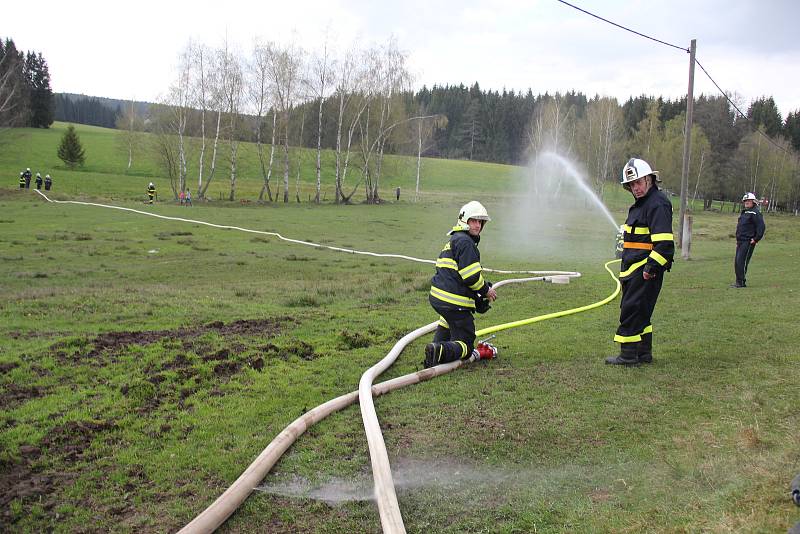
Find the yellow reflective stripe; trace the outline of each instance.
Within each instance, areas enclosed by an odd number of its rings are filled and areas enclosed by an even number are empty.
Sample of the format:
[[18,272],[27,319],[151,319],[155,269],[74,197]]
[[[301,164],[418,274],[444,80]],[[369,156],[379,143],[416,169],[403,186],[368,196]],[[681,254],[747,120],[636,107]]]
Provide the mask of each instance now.
[[473,299],[459,295],[447,292],[435,287],[431,287],[430,295],[442,301],[462,307],[473,308],[476,306]]
[[483,287],[485,283],[485,281],[482,275],[480,275],[478,280],[476,283],[469,286],[472,290],[476,291]]
[[628,269],[623,272],[620,272],[619,278],[620,277],[621,278],[629,275],[641,267],[647,262],[647,258],[644,259],[631,265]]
[[657,234],[652,234],[650,239],[654,242],[659,241],[672,241],[674,238],[672,233],[655,233]]
[[645,235],[650,233],[649,227],[639,227],[633,228],[629,225],[626,224],[622,227],[624,232],[636,234]]
[[665,266],[668,262],[669,261],[656,251],[652,250],[649,255],[649,257],[653,259],[657,262],[662,266]]
[[475,274],[481,270],[481,266],[479,262],[476,262],[472,264],[459,270],[459,274],[460,274],[463,280]]
[[438,258],[435,266],[438,268],[450,268],[448,269],[459,270],[456,261],[451,258]]
[[449,241],[448,241],[443,248],[442,251],[443,252],[451,249],[451,246]]
[[641,334],[630,336],[624,336],[617,334],[614,337],[614,342],[626,343],[631,342],[637,342],[642,340],[642,335],[654,332],[653,331],[652,324],[644,328]]
[[449,330],[449,326],[446,320],[443,316],[440,316],[438,320],[438,325],[443,326],[441,327],[448,328]]
[[466,343],[462,341],[458,341],[454,342],[461,346],[461,354],[460,358],[462,358],[466,357],[467,349]]

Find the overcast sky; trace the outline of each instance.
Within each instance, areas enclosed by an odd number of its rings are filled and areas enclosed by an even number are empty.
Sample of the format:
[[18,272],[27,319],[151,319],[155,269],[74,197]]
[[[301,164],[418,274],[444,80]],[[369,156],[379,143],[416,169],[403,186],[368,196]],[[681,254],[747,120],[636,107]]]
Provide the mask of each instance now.
[[[19,49],[41,51],[48,63],[53,91],[156,102],[173,80],[179,52],[190,39],[218,47],[226,39],[246,55],[256,39],[288,42],[292,38],[309,51],[321,46],[326,27],[330,27],[333,44],[341,50],[357,42],[364,47],[396,37],[401,49],[407,52],[416,87],[478,82],[482,88],[561,92],[573,89],[587,93],[614,96],[623,101],[630,95],[651,94],[674,98],[686,94],[688,79],[688,54],[622,31],[553,0],[318,0],[260,1],[226,0],[103,2],[41,0],[36,2],[5,2],[0,20],[0,37],[13,39]],[[773,95],[782,115],[800,108],[800,40],[796,29],[800,14],[800,2],[793,0],[572,0],[572,4],[656,38],[688,48],[691,38],[698,39],[697,57],[724,90],[738,94],[745,110],[750,101],[763,95]],[[696,73],[695,94],[719,94],[699,68]]]

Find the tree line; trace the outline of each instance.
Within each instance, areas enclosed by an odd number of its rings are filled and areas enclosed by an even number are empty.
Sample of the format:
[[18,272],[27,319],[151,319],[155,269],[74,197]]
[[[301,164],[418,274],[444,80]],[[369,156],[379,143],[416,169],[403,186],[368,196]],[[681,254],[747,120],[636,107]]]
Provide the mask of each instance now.
[[[202,199],[210,182],[223,175],[229,186],[228,198],[235,199],[239,142],[248,141],[256,144],[263,184],[258,200],[288,202],[292,196],[299,202],[299,163],[293,147],[316,149],[315,202],[320,200],[322,148],[334,152],[330,172],[336,202],[350,202],[360,190],[364,202],[380,202],[385,153],[417,156],[417,194],[422,156],[525,165],[544,150],[554,151],[579,163],[597,192],[617,181],[620,163],[636,155],[661,170],[667,189],[679,190],[687,100],[641,95],[621,103],[612,98],[573,91],[555,94],[482,89],[478,84],[434,86],[413,91],[406,56],[392,39],[382,44],[335,53],[328,44],[309,52],[294,44],[270,42],[256,44],[247,54],[190,42],[180,56],[180,69],[165,98],[152,108],[148,118],[124,112],[118,123],[125,126],[132,157],[137,125],[146,124],[155,135],[154,149],[176,192],[191,185]],[[745,118],[737,116],[725,95],[701,95],[695,100],[689,195],[709,208],[713,199],[736,201],[748,190],[767,200],[770,210],[797,210],[800,204],[800,110],[790,113],[784,121],[772,97],[763,97],[749,104]]]
[[47,128],[52,124],[54,116],[54,104],[47,63],[42,54],[32,51],[25,52],[17,49],[13,39],[0,39],[0,128],[19,127],[34,127]]

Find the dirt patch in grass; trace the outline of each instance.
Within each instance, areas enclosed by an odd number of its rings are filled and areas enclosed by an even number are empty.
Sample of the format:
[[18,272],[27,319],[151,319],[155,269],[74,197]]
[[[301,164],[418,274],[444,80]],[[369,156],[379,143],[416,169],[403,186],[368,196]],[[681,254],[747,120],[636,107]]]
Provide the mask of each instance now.
[[[66,486],[78,475],[63,468],[57,472],[46,471],[39,461],[43,454],[51,461],[55,456],[70,465],[79,460],[89,457],[89,448],[96,435],[116,429],[117,425],[112,421],[93,421],[73,421],[54,427],[45,437],[38,446],[24,445],[19,448],[19,459],[6,459],[0,466],[0,524],[10,525],[19,520],[25,508],[25,503],[37,503],[48,515],[59,502],[58,491]],[[18,501],[19,506],[10,506],[11,501]]]
[[2,362],[4,363],[0,363],[0,374],[4,374],[7,373],[17,367],[18,367],[19,364],[15,362]]
[[[129,331],[109,332],[101,334],[92,339],[76,339],[58,342],[52,345],[50,349],[60,361],[71,360],[94,359],[103,354],[111,354],[116,353],[131,345],[149,345],[165,339],[179,339],[183,341],[185,350],[195,349],[193,339],[207,333],[216,333],[222,336],[247,335],[262,335],[273,336],[278,334],[286,323],[296,321],[291,317],[244,320],[239,320],[228,323],[217,321],[196,327],[183,327],[171,330],[137,331]],[[81,350],[89,347],[91,344],[91,349],[87,351]],[[69,352],[73,352],[71,358]]]
[[22,386],[15,383],[10,383],[5,385],[5,389],[0,394],[0,407],[7,409],[32,399],[44,396],[46,392],[45,388],[34,386]]

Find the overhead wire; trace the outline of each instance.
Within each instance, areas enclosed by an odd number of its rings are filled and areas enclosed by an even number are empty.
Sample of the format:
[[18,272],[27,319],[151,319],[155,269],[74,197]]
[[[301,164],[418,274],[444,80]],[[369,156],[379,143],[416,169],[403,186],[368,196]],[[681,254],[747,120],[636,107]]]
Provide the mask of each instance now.
[[[576,10],[621,29],[642,37],[676,49],[689,53],[691,49],[682,47],[637,31],[607,19],[563,0],[556,0],[559,2]],[[748,123],[753,124],[753,121],[743,113],[727,94],[712,77],[695,56],[695,62],[709,79],[721,94],[725,97],[728,102]],[[765,138],[776,147],[790,155],[792,153],[785,147],[780,145],[768,135],[756,127],[755,131]]]

